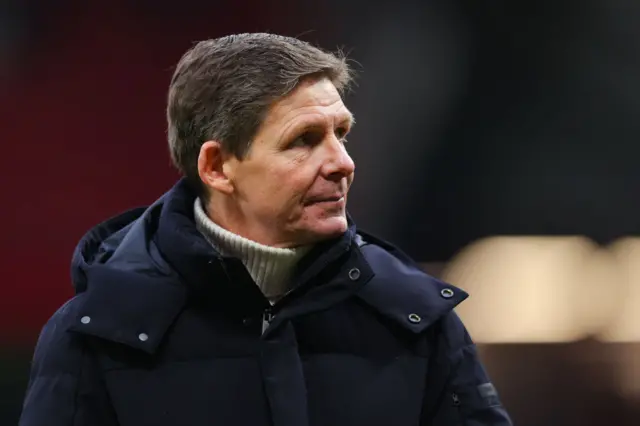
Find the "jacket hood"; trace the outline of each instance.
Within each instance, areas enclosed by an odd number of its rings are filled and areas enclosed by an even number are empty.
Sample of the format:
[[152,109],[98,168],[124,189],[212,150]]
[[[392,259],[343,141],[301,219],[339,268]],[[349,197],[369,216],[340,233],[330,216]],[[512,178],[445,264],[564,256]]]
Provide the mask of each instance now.
[[108,264],[116,268],[133,272],[140,270],[148,269],[150,265],[160,266],[159,255],[152,245],[153,236],[157,227],[157,220],[166,196],[166,194],[150,206],[135,208],[108,219],[92,228],[81,238],[74,251],[71,264],[72,281],[76,294],[87,290],[87,273],[90,268],[100,264]]
[[[182,179],[170,190],[148,207],[135,208],[106,220],[88,231],[79,242],[73,254],[71,268],[72,281],[76,294],[87,291],[89,270],[99,269],[103,266],[123,272],[149,276],[180,276],[193,284],[203,280],[204,274],[195,265],[203,263],[210,266],[210,258],[222,258],[195,228],[193,214],[193,204],[197,196],[186,180]],[[325,253],[330,248],[334,255],[345,252],[351,244],[356,235],[356,228],[352,219],[348,216],[349,228],[343,236],[337,239],[318,244],[309,257],[315,258],[314,254]]]
[[[80,303],[71,330],[104,338],[152,353],[156,351],[166,332],[190,300],[197,305],[218,309],[239,320],[261,314],[270,304],[252,280],[239,259],[222,257],[196,229],[193,216],[193,205],[196,195],[184,178],[148,208],[134,209],[112,218],[91,229],[78,243],[72,262],[72,279]],[[350,226],[343,236],[317,244],[301,261],[295,278],[297,287],[305,289],[296,299],[299,303],[283,304],[274,321],[271,330],[286,319],[328,308],[339,301],[356,294],[377,311],[416,334],[451,310],[466,297],[465,293],[426,275],[407,257],[393,247],[363,232],[364,240],[357,235],[354,223],[349,219]],[[324,274],[333,277],[328,283],[317,279]],[[323,285],[303,286],[322,281]],[[142,330],[145,339],[139,339]]]
[[[168,329],[189,301],[211,309],[219,309],[229,315],[241,319],[261,313],[269,306],[269,302],[255,284],[239,259],[222,257],[195,227],[193,207],[197,195],[183,178],[170,190],[149,207],[131,210],[108,220],[91,229],[78,244],[72,260],[72,278],[80,305],[71,330],[104,338],[152,353],[156,350]],[[314,277],[335,261],[348,253],[355,237],[355,225],[351,222],[349,229],[341,237],[318,244],[300,263],[308,262],[297,280],[299,284]],[[353,290],[353,286],[344,284],[342,290],[345,295]],[[140,331],[144,331],[145,340],[138,339]]]

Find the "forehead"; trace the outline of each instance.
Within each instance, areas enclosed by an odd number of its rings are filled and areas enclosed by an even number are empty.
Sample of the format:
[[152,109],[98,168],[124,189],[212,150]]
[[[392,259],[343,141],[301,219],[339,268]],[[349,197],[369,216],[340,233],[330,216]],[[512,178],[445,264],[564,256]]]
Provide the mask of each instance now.
[[283,125],[301,119],[312,119],[316,117],[319,119],[328,118],[341,121],[347,120],[352,121],[352,113],[346,108],[338,91],[331,81],[327,79],[321,79],[319,80],[303,81],[292,91],[288,95],[274,103],[265,119],[264,125]]

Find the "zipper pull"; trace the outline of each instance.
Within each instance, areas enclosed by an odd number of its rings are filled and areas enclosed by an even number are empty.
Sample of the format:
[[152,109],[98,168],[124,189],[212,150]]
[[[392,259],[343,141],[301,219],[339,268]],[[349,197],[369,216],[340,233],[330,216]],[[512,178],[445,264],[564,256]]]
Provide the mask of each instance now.
[[271,308],[266,308],[263,314],[263,319],[262,324],[263,322],[262,329],[262,334],[264,334],[274,317],[274,315],[272,312]]
[[458,394],[454,393],[451,394],[451,395],[453,406],[457,407],[460,406],[461,403]]

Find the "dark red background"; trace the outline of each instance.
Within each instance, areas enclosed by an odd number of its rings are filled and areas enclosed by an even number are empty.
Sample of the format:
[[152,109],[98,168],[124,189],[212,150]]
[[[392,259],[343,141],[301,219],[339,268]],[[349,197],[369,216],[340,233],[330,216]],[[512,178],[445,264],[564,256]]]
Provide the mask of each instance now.
[[166,90],[174,64],[193,41],[238,30],[253,30],[259,18],[275,22],[264,2],[236,1],[219,10],[219,15],[187,13],[183,17],[160,5],[151,13],[141,6],[138,14],[135,8],[118,8],[116,3],[88,2],[83,6],[71,4],[54,16],[41,17],[41,41],[11,76],[11,84],[3,85],[0,106],[0,138],[3,148],[0,163],[4,178],[0,194],[4,206],[0,211],[0,222],[5,224],[4,236],[0,241],[0,268],[3,272],[3,299],[8,302],[0,311],[0,340],[32,343],[43,322],[67,298],[73,294],[69,278],[69,263],[76,241],[93,225],[122,210],[151,202],[172,185],[178,175],[171,168],[166,146],[164,108]]

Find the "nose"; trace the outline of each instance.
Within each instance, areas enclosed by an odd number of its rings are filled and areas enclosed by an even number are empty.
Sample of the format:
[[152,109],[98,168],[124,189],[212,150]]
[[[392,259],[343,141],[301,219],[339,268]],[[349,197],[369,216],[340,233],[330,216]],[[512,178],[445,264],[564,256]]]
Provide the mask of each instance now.
[[355,170],[355,164],[345,147],[343,142],[336,138],[332,137],[327,147],[327,155],[326,160],[323,166],[323,175],[329,180],[338,181],[353,174]]

